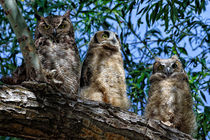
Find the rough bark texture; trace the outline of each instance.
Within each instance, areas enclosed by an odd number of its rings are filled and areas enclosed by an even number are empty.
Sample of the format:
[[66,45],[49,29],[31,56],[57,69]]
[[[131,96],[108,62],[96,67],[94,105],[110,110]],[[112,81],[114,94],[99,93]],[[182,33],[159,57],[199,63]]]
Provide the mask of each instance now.
[[14,136],[19,137],[33,139],[111,139],[122,140],[126,139],[135,140],[151,139],[156,140],[169,140],[184,139],[182,140],[193,139],[188,135],[177,130],[166,126],[158,121],[146,119],[133,113],[102,103],[91,101],[85,101],[75,97],[69,97],[59,93],[57,93],[45,84],[32,83],[34,84],[23,84],[26,86],[30,85],[30,90],[22,86],[18,85],[9,86],[7,85],[0,86],[0,135]]
[[4,10],[5,14],[8,19],[15,34],[20,45],[20,48],[24,58],[24,60],[26,64],[26,73],[27,79],[32,79],[30,80],[37,79],[37,80],[40,78],[35,76],[40,75],[40,61],[38,56],[36,53],[33,41],[33,38],[31,33],[20,11],[17,6],[16,0],[0,0],[0,3],[2,7]]

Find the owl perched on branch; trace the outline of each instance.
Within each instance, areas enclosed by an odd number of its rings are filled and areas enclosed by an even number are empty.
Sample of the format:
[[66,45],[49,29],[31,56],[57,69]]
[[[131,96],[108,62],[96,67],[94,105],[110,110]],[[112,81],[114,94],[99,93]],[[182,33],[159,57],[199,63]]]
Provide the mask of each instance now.
[[80,72],[80,59],[78,50],[75,42],[73,26],[69,17],[71,12],[67,11],[63,16],[59,16],[55,15],[46,17],[42,17],[38,15],[35,15],[38,21],[35,34],[35,46],[40,59],[41,64],[42,68],[42,74],[45,76],[41,78],[43,81],[48,83],[60,91],[72,94],[76,94],[78,90],[79,86]]
[[90,41],[88,50],[82,67],[80,88],[81,86],[80,96],[87,99],[102,102],[108,103],[121,108],[128,109],[129,107],[129,103],[126,92],[125,73],[123,66],[123,62],[122,55],[120,51],[121,47],[119,39],[117,34],[113,32],[109,31],[97,31]]
[[173,56],[168,59],[164,59],[156,58],[155,62],[153,66],[153,73],[150,78],[150,84],[148,103],[146,107],[145,116],[148,118],[160,120],[165,124],[176,128],[185,133],[192,134],[196,126],[196,122],[195,117],[193,110],[193,102],[190,90],[188,81],[188,77],[182,66],[182,65],[177,56]]

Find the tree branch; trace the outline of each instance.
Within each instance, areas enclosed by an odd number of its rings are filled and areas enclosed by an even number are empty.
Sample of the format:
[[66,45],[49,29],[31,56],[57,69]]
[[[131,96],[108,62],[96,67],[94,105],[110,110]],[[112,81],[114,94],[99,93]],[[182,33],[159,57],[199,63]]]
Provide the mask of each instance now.
[[[132,113],[107,104],[84,100],[76,97],[68,97],[54,91],[49,87],[44,84],[35,84],[31,87],[35,88],[30,90],[21,86],[5,86],[7,85],[0,86],[0,135],[13,136],[34,139],[123,139],[137,140],[156,139],[154,140],[162,139],[170,140],[179,139],[193,139],[188,135],[183,133],[173,128],[168,127],[156,120],[149,120]],[[36,92],[31,92],[36,89]]]
[[15,34],[20,45],[21,51],[23,55],[25,63],[26,63],[26,68],[27,78],[30,79],[36,78],[38,72],[39,74],[40,72],[40,63],[38,55],[36,53],[35,49],[32,35],[21,13],[17,6],[16,0],[0,0],[0,3],[4,10],[5,14],[9,21]]

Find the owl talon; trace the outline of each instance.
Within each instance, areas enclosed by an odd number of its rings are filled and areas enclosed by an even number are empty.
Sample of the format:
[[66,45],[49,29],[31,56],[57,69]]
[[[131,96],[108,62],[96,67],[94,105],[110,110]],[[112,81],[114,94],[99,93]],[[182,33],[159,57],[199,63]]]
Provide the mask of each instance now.
[[168,121],[165,122],[163,121],[160,122],[168,126],[173,127],[174,126],[173,123],[172,123]]
[[54,69],[50,71],[46,74],[46,77],[50,79],[54,78],[57,72],[58,71]]
[[52,80],[54,84],[59,85],[63,84],[63,82],[55,79]]

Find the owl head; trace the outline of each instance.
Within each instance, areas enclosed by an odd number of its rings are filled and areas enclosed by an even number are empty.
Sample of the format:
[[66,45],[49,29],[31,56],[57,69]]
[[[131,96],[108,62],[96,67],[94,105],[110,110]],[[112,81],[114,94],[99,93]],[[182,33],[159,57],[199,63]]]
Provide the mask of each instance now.
[[95,33],[90,42],[89,47],[91,43],[92,44],[104,44],[102,45],[107,46],[107,49],[120,50],[121,46],[119,38],[117,34],[111,31],[105,30],[103,31],[99,31]]
[[35,15],[36,18],[38,22],[37,25],[35,36],[36,39],[40,37],[46,37],[52,39],[52,40],[57,39],[62,35],[64,36],[65,35],[74,36],[73,26],[71,22],[69,17],[70,15],[70,11],[67,11],[63,16],[53,15],[45,17],[42,17],[36,14]]
[[169,76],[175,72],[184,72],[184,70],[180,61],[176,55],[172,56],[171,58],[167,59],[163,59],[157,58],[155,59],[155,63],[153,65],[153,74],[156,73],[162,73],[168,76]]

